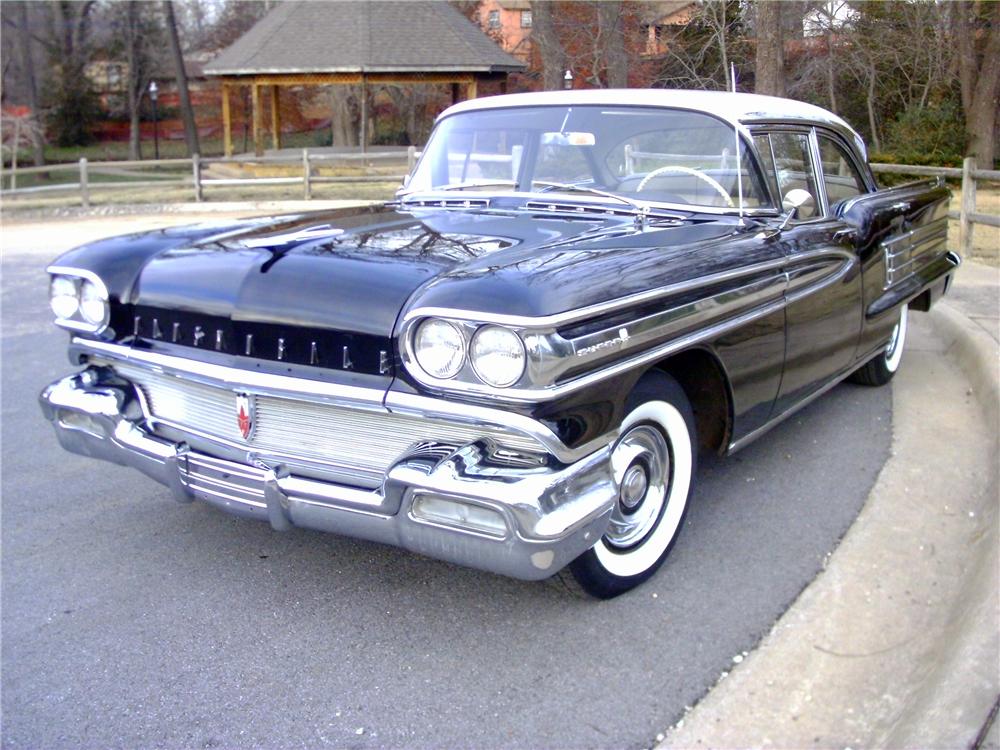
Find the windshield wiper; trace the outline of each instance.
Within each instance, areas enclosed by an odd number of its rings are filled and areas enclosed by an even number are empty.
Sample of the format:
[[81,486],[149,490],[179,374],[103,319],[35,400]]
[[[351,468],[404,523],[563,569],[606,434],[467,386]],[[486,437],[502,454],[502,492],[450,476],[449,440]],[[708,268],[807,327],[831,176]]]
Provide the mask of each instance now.
[[446,185],[432,188],[431,191],[451,191],[469,188],[502,186],[505,187],[516,187],[516,182],[512,180],[480,180]]
[[636,202],[615,193],[577,184],[545,181],[533,180],[532,185],[545,185],[545,189],[538,192],[548,192],[554,190],[563,190],[581,192],[608,198],[614,199],[627,205],[639,213],[648,213],[649,207]]

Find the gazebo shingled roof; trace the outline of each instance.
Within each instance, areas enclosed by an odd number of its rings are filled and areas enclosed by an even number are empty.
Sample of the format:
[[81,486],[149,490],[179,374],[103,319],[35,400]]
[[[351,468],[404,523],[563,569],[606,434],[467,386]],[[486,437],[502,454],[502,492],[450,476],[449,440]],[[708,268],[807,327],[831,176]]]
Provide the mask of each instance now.
[[502,50],[474,24],[444,0],[314,2],[285,0],[204,68],[207,76],[222,77],[226,155],[232,154],[229,90],[230,86],[252,86],[254,141],[257,153],[263,151],[260,87],[271,87],[273,146],[280,147],[280,123],[277,106],[278,86],[383,83],[451,83],[456,94],[458,86],[465,86],[466,98],[475,98],[478,80],[497,78],[525,68],[525,64]]

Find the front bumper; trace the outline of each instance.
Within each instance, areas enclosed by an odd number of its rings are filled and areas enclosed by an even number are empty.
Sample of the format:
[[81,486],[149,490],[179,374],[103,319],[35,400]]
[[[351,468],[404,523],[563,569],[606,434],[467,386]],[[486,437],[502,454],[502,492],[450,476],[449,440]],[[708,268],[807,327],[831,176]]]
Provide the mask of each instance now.
[[125,381],[103,382],[99,370],[87,370],[52,383],[40,395],[41,408],[67,451],[135,468],[169,488],[179,502],[200,499],[239,515],[267,520],[279,531],[295,525],[394,545],[428,556],[521,579],[532,580],[547,578],[595,544],[604,534],[616,495],[607,446],[573,463],[520,467],[495,463],[487,446],[476,441],[444,454],[418,446],[391,465],[380,488],[370,491],[296,475],[283,465],[268,465],[249,456],[245,463],[193,451],[186,443],[165,440],[148,432],[135,389]]

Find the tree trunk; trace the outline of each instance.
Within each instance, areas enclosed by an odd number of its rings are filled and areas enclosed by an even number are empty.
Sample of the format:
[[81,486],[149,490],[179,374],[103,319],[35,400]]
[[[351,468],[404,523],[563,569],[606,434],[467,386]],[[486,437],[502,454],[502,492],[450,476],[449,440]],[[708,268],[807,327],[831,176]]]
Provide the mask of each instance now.
[[144,89],[142,76],[139,46],[141,42],[139,31],[139,7],[138,0],[128,0],[126,8],[125,39],[126,53],[126,60],[128,68],[127,83],[127,98],[130,123],[129,140],[129,160],[141,160],[140,106]]
[[32,39],[28,19],[27,3],[23,2],[19,4],[19,23],[21,28],[19,36],[21,60],[25,77],[28,99],[28,104],[32,113],[33,125],[30,129],[30,136],[32,144],[34,164],[39,167],[45,165],[43,136],[39,106],[38,88],[34,67],[32,44]]
[[783,33],[781,19],[782,2],[763,0],[756,3],[756,31],[757,39],[755,71],[755,93],[777,96],[784,96],[785,92],[784,78]]
[[552,12],[552,3],[546,0],[532,0],[531,5],[533,26],[532,31],[532,41],[538,53],[542,69],[542,82],[544,90],[557,90],[563,88],[563,78],[567,65],[567,59],[565,51],[556,33]]
[[611,88],[625,88],[628,84],[628,61],[625,45],[624,23],[622,17],[622,1],[613,2],[606,0],[597,4],[598,14],[599,36],[602,42],[605,61],[607,86]]
[[876,152],[880,152],[882,150],[875,111],[875,91],[876,75],[873,64],[868,71],[867,80],[866,105],[871,133],[872,139],[872,143]]
[[199,152],[198,134],[190,98],[182,51],[180,46],[172,0],[164,0],[163,5],[167,29],[175,71],[175,78],[180,100],[182,114],[185,130],[185,136],[189,157]]
[[[967,154],[976,157],[979,168],[991,170],[995,156],[995,144],[994,137],[998,105],[1000,101],[1000,65],[997,61],[1000,57],[1000,3],[993,3],[991,7],[992,19],[978,69],[971,72],[975,82],[966,111],[966,130],[968,145]],[[971,22],[964,32],[971,37],[973,29]],[[961,62],[963,66],[969,63],[964,57]]]

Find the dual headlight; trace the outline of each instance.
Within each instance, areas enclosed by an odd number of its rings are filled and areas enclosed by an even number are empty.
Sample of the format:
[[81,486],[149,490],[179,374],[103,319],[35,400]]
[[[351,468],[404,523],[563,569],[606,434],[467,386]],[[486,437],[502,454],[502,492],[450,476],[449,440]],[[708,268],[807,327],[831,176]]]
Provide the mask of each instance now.
[[454,378],[461,372],[468,362],[477,378],[487,385],[498,388],[510,387],[520,379],[525,370],[526,356],[524,344],[516,332],[505,327],[494,325],[483,325],[473,330],[454,322],[438,318],[429,318],[420,323],[413,340],[414,356],[419,367],[430,376],[436,379],[445,380]]
[[50,282],[50,306],[56,317],[56,323],[65,327],[93,332],[99,332],[107,325],[109,317],[109,307],[107,290],[93,280],[68,275],[54,274]]

